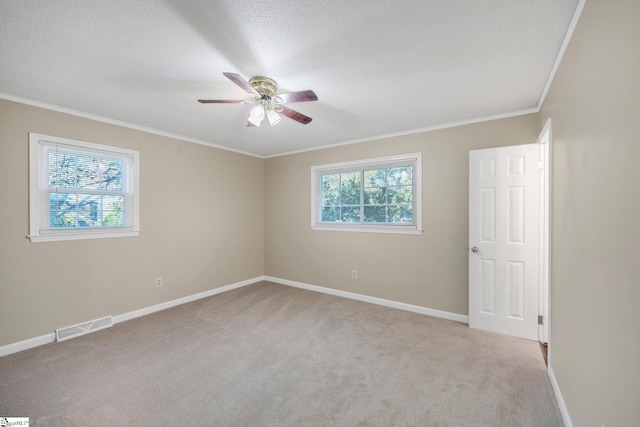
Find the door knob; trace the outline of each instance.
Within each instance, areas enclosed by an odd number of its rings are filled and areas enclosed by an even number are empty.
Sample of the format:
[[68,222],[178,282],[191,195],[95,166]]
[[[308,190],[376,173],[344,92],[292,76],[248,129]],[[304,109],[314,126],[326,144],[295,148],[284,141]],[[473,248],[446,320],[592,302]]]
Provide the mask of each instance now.
[[479,248],[474,246],[474,247],[471,248],[471,251],[475,253],[477,253],[479,250]]

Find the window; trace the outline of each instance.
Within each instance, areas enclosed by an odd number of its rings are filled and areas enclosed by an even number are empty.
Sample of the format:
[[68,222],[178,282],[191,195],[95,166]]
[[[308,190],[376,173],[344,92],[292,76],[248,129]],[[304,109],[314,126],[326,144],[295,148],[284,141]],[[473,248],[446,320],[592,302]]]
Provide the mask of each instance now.
[[30,153],[30,241],[35,242],[96,238],[135,236],[139,234],[138,195],[138,151],[123,149],[31,133],[29,137]]
[[312,230],[329,230],[416,234],[422,233],[421,212],[421,153],[318,166],[311,168],[312,192]]

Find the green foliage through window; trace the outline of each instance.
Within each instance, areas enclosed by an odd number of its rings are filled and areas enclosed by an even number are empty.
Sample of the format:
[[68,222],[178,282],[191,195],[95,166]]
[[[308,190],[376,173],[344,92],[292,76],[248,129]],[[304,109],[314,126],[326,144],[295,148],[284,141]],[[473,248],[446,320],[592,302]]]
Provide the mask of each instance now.
[[413,193],[414,189],[412,165],[324,174],[320,175],[321,198],[321,222],[356,223],[413,224]]

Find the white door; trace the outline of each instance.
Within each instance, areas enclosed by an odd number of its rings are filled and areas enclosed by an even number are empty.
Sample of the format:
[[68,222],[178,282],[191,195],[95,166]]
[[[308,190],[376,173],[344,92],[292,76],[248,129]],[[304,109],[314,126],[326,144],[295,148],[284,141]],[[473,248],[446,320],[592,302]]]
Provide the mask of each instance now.
[[538,144],[523,145],[470,151],[469,205],[469,327],[535,340],[538,336],[538,293],[540,228],[539,191]]

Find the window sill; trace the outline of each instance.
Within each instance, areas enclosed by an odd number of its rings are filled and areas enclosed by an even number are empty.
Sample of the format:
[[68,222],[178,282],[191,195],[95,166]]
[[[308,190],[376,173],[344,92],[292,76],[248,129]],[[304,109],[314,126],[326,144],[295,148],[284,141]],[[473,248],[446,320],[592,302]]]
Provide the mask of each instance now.
[[321,231],[337,231],[360,232],[378,233],[387,234],[403,234],[418,235],[422,234],[423,229],[412,226],[392,226],[370,225],[335,224],[314,224],[310,226],[312,230]]
[[134,237],[139,235],[139,230],[132,230],[131,229],[118,231],[113,230],[107,231],[99,230],[67,230],[63,233],[58,232],[44,233],[37,235],[29,235],[28,237],[32,243],[56,241],[76,240],[123,237]]

